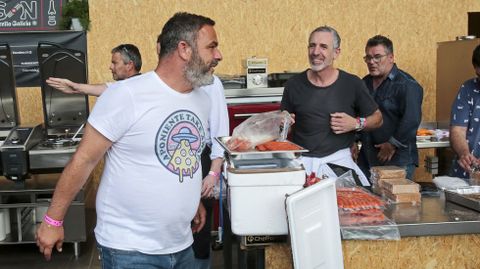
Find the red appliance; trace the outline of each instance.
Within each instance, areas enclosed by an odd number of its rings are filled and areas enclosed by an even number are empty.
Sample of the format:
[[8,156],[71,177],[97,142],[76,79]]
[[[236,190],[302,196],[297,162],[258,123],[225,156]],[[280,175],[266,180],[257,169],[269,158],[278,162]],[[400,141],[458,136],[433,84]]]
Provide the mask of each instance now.
[[280,110],[280,103],[255,103],[253,104],[231,104],[227,106],[228,110],[230,126],[230,135],[231,135],[235,127],[251,116],[255,114],[271,111]]

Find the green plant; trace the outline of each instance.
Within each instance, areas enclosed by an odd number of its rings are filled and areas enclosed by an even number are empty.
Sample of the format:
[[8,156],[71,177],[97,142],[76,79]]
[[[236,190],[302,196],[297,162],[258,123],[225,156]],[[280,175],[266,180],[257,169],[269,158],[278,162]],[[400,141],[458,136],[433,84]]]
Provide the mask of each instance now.
[[90,21],[89,18],[89,12],[88,1],[84,0],[70,0],[63,6],[62,17],[60,24],[60,29],[65,30],[70,29],[72,18],[78,18],[84,30],[89,30]]

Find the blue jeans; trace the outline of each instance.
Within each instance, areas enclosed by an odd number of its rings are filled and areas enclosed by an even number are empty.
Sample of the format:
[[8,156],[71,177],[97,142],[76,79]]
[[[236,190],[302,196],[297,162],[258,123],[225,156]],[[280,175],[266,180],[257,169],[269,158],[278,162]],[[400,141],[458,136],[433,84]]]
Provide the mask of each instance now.
[[187,269],[194,268],[194,256],[192,248],[191,246],[186,249],[172,254],[158,255],[146,254],[135,251],[129,251],[114,249],[102,246],[97,243],[97,247],[101,258],[102,269]]

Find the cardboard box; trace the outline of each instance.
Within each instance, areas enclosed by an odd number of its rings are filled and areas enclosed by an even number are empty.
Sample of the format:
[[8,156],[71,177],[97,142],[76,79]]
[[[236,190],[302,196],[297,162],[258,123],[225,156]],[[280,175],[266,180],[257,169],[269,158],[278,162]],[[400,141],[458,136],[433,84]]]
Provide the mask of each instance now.
[[406,172],[404,168],[397,166],[373,166],[375,167],[371,167],[371,171],[372,177],[376,177],[377,179],[396,178],[405,178],[406,176]]
[[395,203],[409,203],[416,204],[421,202],[421,195],[419,192],[415,193],[398,193],[394,194],[388,191],[389,190],[384,190],[384,196],[389,200]]
[[382,188],[385,188],[385,184],[388,182],[400,182],[406,180],[405,178],[386,178],[384,179],[379,179],[377,182],[378,186]]
[[420,189],[420,185],[414,182],[407,179],[396,179],[394,180],[384,181],[382,185],[383,188],[393,194],[404,193],[419,193]]

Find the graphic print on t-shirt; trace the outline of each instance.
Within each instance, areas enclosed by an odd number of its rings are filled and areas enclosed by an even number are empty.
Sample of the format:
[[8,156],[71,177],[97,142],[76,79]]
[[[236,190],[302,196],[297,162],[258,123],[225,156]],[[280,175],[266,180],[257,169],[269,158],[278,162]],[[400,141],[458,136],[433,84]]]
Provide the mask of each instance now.
[[158,130],[155,143],[155,151],[158,159],[165,168],[173,173],[178,175],[180,184],[186,175],[193,179],[194,173],[200,168],[200,157],[205,145],[204,136],[205,138],[205,130],[200,120],[193,112],[186,110],[179,110],[167,117]]

